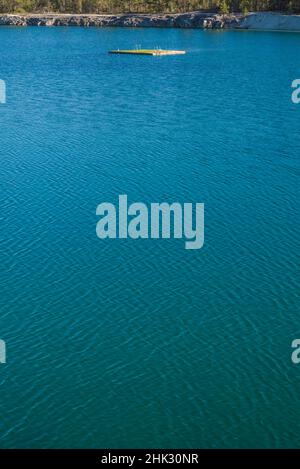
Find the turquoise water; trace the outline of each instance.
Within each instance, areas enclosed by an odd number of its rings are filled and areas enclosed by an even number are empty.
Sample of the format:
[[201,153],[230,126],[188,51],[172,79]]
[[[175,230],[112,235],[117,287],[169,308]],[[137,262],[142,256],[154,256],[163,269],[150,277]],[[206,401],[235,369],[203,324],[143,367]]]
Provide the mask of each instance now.
[[[300,367],[291,363],[291,341],[300,336],[299,279],[299,199],[300,107],[291,103],[291,82],[300,76],[300,34],[241,32],[205,32],[196,30],[36,28],[0,28],[0,76],[7,84],[7,105],[0,105],[2,261],[0,336],[7,344],[7,365],[0,365],[0,448],[84,447],[222,447],[300,447]],[[99,240],[96,236],[96,205],[105,201],[117,203],[118,194],[128,194],[129,202],[205,202],[205,246],[199,251],[185,251],[183,240]],[[107,55],[108,49],[136,46],[187,49],[186,56],[156,58]]]

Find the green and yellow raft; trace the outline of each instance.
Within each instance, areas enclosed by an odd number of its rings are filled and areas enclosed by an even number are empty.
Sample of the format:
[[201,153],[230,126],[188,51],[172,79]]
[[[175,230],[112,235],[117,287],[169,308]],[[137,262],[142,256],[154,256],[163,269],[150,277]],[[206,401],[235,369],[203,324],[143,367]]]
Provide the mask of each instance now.
[[182,50],[172,50],[152,49],[141,49],[125,50],[121,50],[117,49],[119,50],[112,50],[108,52],[111,54],[119,54],[140,55],[156,56],[177,55],[182,55],[186,53],[186,51]]

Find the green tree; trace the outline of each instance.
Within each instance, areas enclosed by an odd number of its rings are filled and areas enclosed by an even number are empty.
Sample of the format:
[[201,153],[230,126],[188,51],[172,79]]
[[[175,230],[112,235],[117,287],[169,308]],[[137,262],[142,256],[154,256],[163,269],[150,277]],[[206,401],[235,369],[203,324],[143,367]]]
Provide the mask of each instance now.
[[218,5],[221,13],[226,14],[230,12],[230,5],[228,0],[219,0]]

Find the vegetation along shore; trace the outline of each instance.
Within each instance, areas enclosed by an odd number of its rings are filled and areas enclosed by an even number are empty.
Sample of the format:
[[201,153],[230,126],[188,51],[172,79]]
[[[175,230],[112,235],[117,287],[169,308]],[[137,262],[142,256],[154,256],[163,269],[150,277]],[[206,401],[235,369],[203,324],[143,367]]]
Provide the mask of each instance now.
[[226,13],[235,12],[240,12],[247,13],[251,11],[260,12],[271,11],[275,11],[291,13],[300,13],[300,4],[299,0],[0,0],[0,13],[43,13],[48,12],[82,14],[88,14],[92,13],[96,14],[137,13],[183,13],[189,11],[205,11]]

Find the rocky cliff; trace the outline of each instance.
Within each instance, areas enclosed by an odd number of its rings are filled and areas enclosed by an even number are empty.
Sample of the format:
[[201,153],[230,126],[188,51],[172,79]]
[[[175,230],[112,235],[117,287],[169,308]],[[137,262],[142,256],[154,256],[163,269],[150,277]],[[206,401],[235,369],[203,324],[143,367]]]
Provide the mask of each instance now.
[[10,15],[4,15],[0,16],[0,25],[15,26],[73,26],[96,27],[148,27],[177,28],[214,28],[216,29],[233,27],[237,26],[239,21],[237,15],[227,15],[209,14],[198,12],[181,14],[154,14],[150,15],[136,14],[102,15],[62,15],[58,14]]
[[154,14],[150,15],[136,14],[103,15],[94,15],[41,14],[23,15],[4,15],[0,16],[0,26],[73,26],[96,27],[150,27],[173,28],[190,28],[213,29],[248,29],[271,30],[283,30],[300,31],[300,16],[296,15],[288,15],[268,13],[253,13],[246,16],[239,14],[230,14],[226,15],[205,13],[201,12],[191,12],[182,14]]

